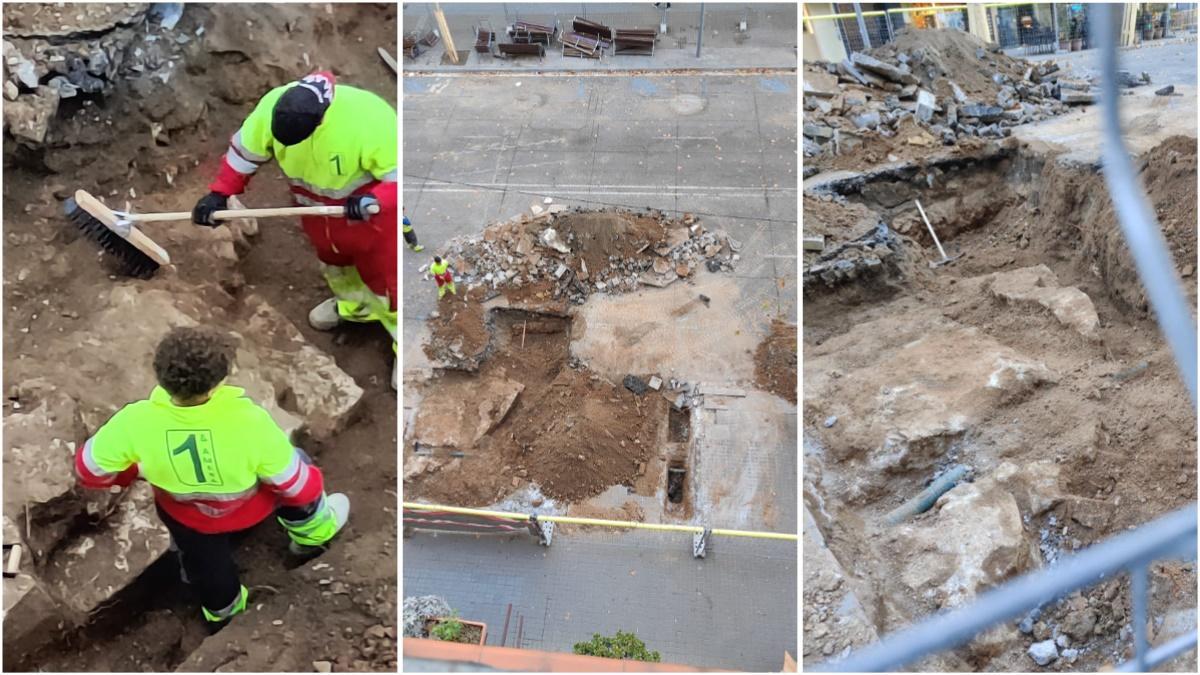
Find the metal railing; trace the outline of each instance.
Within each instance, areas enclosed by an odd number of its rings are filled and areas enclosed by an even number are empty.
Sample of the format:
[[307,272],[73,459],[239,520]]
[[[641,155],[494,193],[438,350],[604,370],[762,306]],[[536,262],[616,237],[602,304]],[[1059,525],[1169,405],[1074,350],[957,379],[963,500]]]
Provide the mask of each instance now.
[[798,542],[799,534],[715,528],[701,526],[661,523],[649,523],[546,514],[531,514],[409,502],[402,502],[404,528],[449,532],[465,532],[475,534],[511,534],[527,531],[546,547],[552,544],[555,524],[603,527],[618,529],[687,533],[692,535],[693,557],[704,558],[710,537],[731,537]]
[[1146,650],[1146,625],[1148,598],[1148,566],[1152,561],[1164,558],[1195,559],[1197,543],[1197,505],[1193,503],[1184,508],[1061,560],[1051,568],[1026,575],[982,595],[972,604],[958,610],[934,616],[911,628],[894,633],[879,642],[852,653],[845,658],[828,661],[806,669],[821,672],[880,672],[900,668],[925,656],[962,645],[991,626],[1009,620],[1080,588],[1092,585],[1120,571],[1130,571],[1132,581],[1133,629],[1136,652],[1134,659],[1122,666],[1121,670],[1143,671],[1196,646],[1196,631],[1178,637],[1150,651]]
[[[1131,576],[1133,659],[1119,666],[1120,671],[1143,672],[1197,646],[1197,631],[1193,629],[1150,651],[1146,634],[1149,589],[1148,569],[1151,562],[1165,558],[1195,559],[1197,555],[1197,504],[1191,505],[1075,554],[1044,570],[1026,575],[987,593],[965,608],[936,616],[841,659],[820,664],[812,670],[845,672],[890,670],[904,666],[924,656],[962,645],[989,627],[1057,599],[1077,589],[1090,586],[1117,572],[1127,571]],[[1139,184],[1120,132],[1116,34],[1112,5],[1098,7],[1103,79],[1101,100],[1104,132],[1103,171],[1119,222],[1160,327],[1168,343],[1195,410],[1197,402],[1197,342],[1195,321],[1153,210]]]

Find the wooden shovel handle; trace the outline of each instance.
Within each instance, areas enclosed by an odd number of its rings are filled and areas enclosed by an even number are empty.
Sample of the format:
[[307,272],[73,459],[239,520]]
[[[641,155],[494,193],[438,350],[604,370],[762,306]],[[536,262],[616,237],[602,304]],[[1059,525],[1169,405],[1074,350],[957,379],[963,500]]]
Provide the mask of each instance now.
[[[288,207],[220,210],[213,213],[213,220],[226,220],[238,218],[254,218],[311,215],[341,217],[345,215],[345,208],[341,206],[315,206],[313,207]],[[190,220],[193,215],[189,212],[177,212],[130,214],[125,218],[134,223],[150,222]],[[367,207],[367,212],[373,215],[379,213],[380,209],[379,205],[371,205]]]

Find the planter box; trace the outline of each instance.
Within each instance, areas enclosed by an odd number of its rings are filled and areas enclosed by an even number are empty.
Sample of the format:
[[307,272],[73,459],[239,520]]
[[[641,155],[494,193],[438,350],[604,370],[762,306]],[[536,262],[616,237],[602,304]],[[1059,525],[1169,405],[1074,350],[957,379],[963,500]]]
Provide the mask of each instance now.
[[1071,40],[1071,51],[1079,51],[1082,47],[1082,38],[1075,38]]
[[[479,633],[478,639],[467,642],[462,642],[459,644],[474,644],[482,646],[486,643],[487,631],[487,627],[486,623],[459,619],[459,622],[463,624],[464,628],[464,632],[468,632],[471,628],[478,629]],[[425,625],[427,634],[433,639],[437,639],[432,632],[432,628],[443,621],[447,620],[450,617],[438,617],[427,620]]]

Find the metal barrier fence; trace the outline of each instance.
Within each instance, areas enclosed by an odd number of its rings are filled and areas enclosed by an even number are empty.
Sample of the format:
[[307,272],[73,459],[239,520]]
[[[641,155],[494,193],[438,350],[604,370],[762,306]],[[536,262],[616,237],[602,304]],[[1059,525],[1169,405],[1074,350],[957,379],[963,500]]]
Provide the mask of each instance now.
[[1148,600],[1148,565],[1155,560],[1170,557],[1195,559],[1197,543],[1197,505],[1193,503],[1184,508],[1062,560],[1051,568],[1026,575],[982,595],[972,605],[928,619],[914,627],[894,633],[875,644],[850,654],[846,658],[818,664],[810,670],[824,672],[879,672],[901,668],[925,656],[962,645],[991,626],[1014,618],[1027,611],[1046,604],[1079,588],[1091,585],[1117,572],[1127,571],[1131,573],[1135,658],[1120,669],[1143,671],[1196,646],[1196,632],[1180,636],[1153,650],[1146,650],[1146,627]]
[[526,514],[410,502],[403,502],[402,518],[405,529],[477,534],[516,534],[527,532],[538,539],[541,545],[548,546],[552,543],[555,524],[564,524],[665,532],[676,532],[692,534],[693,557],[704,558],[710,537],[738,537],[797,542],[799,538],[798,534],[712,528],[702,526],[636,522],[554,515]]
[[1191,9],[1189,10],[1171,10],[1169,23],[1171,32],[1177,36],[1180,34],[1197,32],[1197,9]]
[[[1051,568],[1025,576],[987,593],[967,607],[931,618],[837,661],[820,664],[815,671],[883,671],[901,667],[924,656],[961,645],[988,628],[1061,597],[1074,590],[1094,584],[1116,572],[1127,571],[1131,576],[1132,624],[1135,657],[1118,668],[1123,671],[1143,672],[1197,646],[1197,631],[1193,629],[1150,651],[1146,634],[1149,588],[1148,569],[1151,562],[1165,558],[1197,559],[1197,503],[1191,505],[1062,560]],[[1197,339],[1195,321],[1156,218],[1139,183],[1120,131],[1117,74],[1117,38],[1111,5],[1103,5],[1098,12],[1103,67],[1102,108],[1104,136],[1103,172],[1121,227],[1158,322],[1171,350],[1195,411],[1197,404]]]

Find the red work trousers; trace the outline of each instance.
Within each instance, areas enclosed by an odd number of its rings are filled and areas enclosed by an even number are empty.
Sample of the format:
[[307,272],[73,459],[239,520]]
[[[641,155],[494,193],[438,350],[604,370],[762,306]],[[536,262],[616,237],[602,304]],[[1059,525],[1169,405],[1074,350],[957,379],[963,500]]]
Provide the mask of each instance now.
[[376,295],[388,297],[392,311],[397,310],[398,214],[394,208],[384,210],[365,221],[350,221],[344,218],[328,217],[302,217],[302,225],[321,262],[329,265],[355,267],[363,281]]

